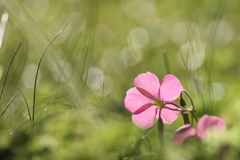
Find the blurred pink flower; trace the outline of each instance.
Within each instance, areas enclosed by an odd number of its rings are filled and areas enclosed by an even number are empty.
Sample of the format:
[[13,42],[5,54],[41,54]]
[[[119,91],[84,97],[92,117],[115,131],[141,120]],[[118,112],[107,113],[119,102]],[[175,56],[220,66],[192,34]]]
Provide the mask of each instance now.
[[174,142],[178,144],[182,144],[185,140],[186,138],[190,137],[194,137],[205,138],[207,133],[212,129],[214,128],[218,129],[223,130],[226,128],[225,124],[223,120],[215,116],[204,115],[204,116],[199,119],[198,124],[197,133],[196,130],[189,124],[185,125],[176,130],[172,138],[173,138]]
[[[125,101],[124,99],[125,107],[131,112],[133,112],[132,120],[139,128],[146,129],[152,127],[154,123],[154,117],[159,118],[159,112],[162,105],[167,102],[173,101],[179,97],[182,89],[182,86],[178,78],[173,75],[169,74],[165,76],[161,84],[160,83],[158,77],[152,73],[148,72],[147,73],[143,73],[137,76],[134,81],[134,87],[128,90],[126,94]],[[163,108],[161,112],[161,117],[164,123],[170,124],[178,118],[179,112],[170,110],[169,109]],[[177,107],[168,103],[166,106],[173,109],[177,109]]]

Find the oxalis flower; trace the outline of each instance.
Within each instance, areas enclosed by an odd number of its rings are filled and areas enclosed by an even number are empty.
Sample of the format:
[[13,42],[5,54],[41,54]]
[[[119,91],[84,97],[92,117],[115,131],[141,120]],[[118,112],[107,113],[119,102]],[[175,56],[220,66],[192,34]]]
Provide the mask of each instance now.
[[179,144],[183,144],[186,139],[190,137],[197,137],[203,139],[204,139],[211,129],[218,129],[223,130],[226,128],[225,124],[223,120],[215,116],[204,115],[204,116],[199,119],[197,127],[197,131],[191,126],[193,125],[188,124],[183,126],[178,129],[177,129],[172,138],[173,139],[175,143]]
[[[153,73],[147,72],[148,73],[143,73],[137,76],[134,81],[134,87],[128,90],[126,94],[125,101],[124,99],[125,107],[131,112],[133,112],[132,120],[139,128],[146,129],[152,127],[154,123],[154,117],[159,118],[159,112],[164,103],[173,101],[179,97],[182,89],[183,88],[178,78],[173,75],[169,74],[164,77],[162,82],[160,85],[159,79]],[[179,112],[163,108],[161,112],[161,116],[163,123],[170,124],[178,118]],[[174,109],[178,109],[175,105],[167,104],[166,107]]]

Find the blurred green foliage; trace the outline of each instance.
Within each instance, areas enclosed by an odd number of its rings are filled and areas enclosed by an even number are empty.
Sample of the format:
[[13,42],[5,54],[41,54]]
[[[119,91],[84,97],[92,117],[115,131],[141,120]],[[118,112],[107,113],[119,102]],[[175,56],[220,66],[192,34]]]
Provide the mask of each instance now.
[[[10,61],[20,42],[22,44],[12,64],[0,102],[2,111],[12,98],[16,96],[0,119],[0,159],[64,159],[81,159],[85,160],[96,159],[180,159],[238,159],[240,155],[239,134],[240,127],[236,122],[240,121],[239,100],[240,80],[239,51],[240,3],[236,0],[198,0],[194,1],[188,0],[174,1],[158,0],[61,0],[57,1],[49,0],[0,0],[0,16],[2,16],[0,26],[0,80],[2,86]],[[160,147],[156,126],[146,131],[137,128],[131,121],[131,114],[124,106],[124,100],[126,91],[133,86],[133,80],[139,74],[148,71],[152,72],[158,76],[160,80],[168,73],[175,74],[192,96],[196,107],[198,118],[207,113],[221,117],[227,123],[227,130],[223,133],[215,133],[213,137],[201,142],[190,141],[183,146],[175,146],[170,140],[171,136],[175,130],[183,124],[181,117],[171,125],[166,125],[165,134],[166,144],[164,148]],[[38,77],[35,106],[35,121],[34,130],[31,130],[26,104],[19,91],[23,92],[29,106],[32,115],[34,84],[38,63],[44,50],[54,37],[68,22],[68,25],[52,43],[43,58]]]

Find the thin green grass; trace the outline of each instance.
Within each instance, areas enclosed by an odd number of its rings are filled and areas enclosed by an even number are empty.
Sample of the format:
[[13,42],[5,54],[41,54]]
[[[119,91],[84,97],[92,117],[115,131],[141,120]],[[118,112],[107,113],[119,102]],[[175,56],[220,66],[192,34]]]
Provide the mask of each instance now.
[[[205,51],[205,58],[203,63],[201,67],[199,68],[194,70],[190,70],[187,66],[188,66],[188,55],[190,55],[192,51],[188,49],[187,52],[187,57],[183,57],[183,53],[180,53],[180,56],[184,65],[186,70],[191,77],[192,80],[198,94],[198,96],[202,104],[203,112],[207,114],[213,114],[213,94],[211,85],[212,79],[212,72],[214,57],[214,47],[215,35],[218,28],[220,22],[223,16],[225,4],[226,4],[225,0],[221,0],[217,7],[216,12],[213,17],[215,21],[214,25],[211,29],[211,30]],[[182,19],[192,23],[196,23],[199,18],[201,7],[202,3],[201,5],[200,1],[193,5],[189,5],[193,3],[190,3],[186,6],[180,2],[176,1],[174,2],[176,2],[179,9],[178,10]],[[196,31],[191,24],[186,23],[186,27],[188,32],[186,38],[185,42],[191,42],[194,38],[198,38],[197,35]],[[199,80],[199,76],[200,77],[204,78],[204,81]],[[201,87],[204,86],[204,88]],[[188,14],[191,13],[193,14]]]
[[[223,17],[223,15],[225,8],[225,4],[226,4],[225,0],[221,0],[217,7],[218,8],[214,18],[215,20],[213,27],[211,28],[211,32],[210,32],[208,44],[206,50],[206,62],[204,66],[204,71],[206,80],[206,84],[210,87],[207,88],[205,98],[207,102],[208,106],[212,106],[213,93],[212,88],[211,81],[212,83],[212,74],[213,70],[212,69],[214,64],[213,63],[215,55],[215,46],[214,42],[215,42],[216,33]],[[213,114],[213,108],[211,107],[207,110],[209,110],[209,113]]]
[[[3,93],[5,85],[7,81],[8,75],[14,59],[19,50],[21,46],[21,42],[13,55],[13,57],[12,57],[8,67],[6,73],[2,87],[0,94],[0,100],[1,100]],[[2,117],[10,105],[17,95],[15,95],[15,97],[14,95],[3,109],[2,114],[1,112],[0,117]]]
[[6,105],[3,109],[1,115],[0,113],[0,117],[2,117],[10,105],[13,101],[19,94],[16,94],[18,95],[13,96]]
[[2,87],[0,94],[0,100],[1,100],[3,93],[4,88],[7,80],[10,69],[12,65],[13,61],[21,46],[21,43],[20,43],[15,52],[13,55],[13,57],[12,57],[8,67],[6,73]]
[[29,106],[27,101],[26,98],[21,90],[17,88],[17,89],[21,94],[25,102],[27,109],[29,119],[30,123],[31,126],[32,124],[32,118]]
[[167,74],[171,74],[171,68],[170,67],[168,55],[166,51],[164,50],[161,51],[163,58],[164,63],[166,70],[166,72]]
[[[49,47],[53,42],[61,33],[67,26],[69,24],[67,23],[56,35],[49,43],[45,49],[44,50],[41,56],[38,64],[36,73],[35,77],[34,86],[33,101],[32,110],[31,126],[33,127],[32,129],[34,128],[35,122],[35,113],[36,103],[36,99],[37,83],[38,75],[41,63],[44,56],[46,52]],[[41,116],[45,111],[41,113],[39,117],[40,118]]]

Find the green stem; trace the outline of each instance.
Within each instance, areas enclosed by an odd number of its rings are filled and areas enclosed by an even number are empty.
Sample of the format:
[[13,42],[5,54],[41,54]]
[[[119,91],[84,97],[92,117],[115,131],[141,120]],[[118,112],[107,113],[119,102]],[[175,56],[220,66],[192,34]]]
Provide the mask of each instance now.
[[42,60],[46,52],[49,47],[53,42],[60,34],[63,30],[67,27],[68,23],[63,27],[64,28],[60,30],[53,39],[52,39],[44,50],[39,61],[35,77],[34,86],[33,101],[32,117],[32,129],[33,131],[33,127],[35,123],[34,121],[35,117],[35,110],[36,96],[37,84],[38,74]]
[[[164,103],[161,107],[163,107],[168,108],[166,107],[165,106],[165,105],[170,104],[175,106],[179,108],[184,110],[184,106],[183,108],[182,106],[172,102],[168,102]],[[180,110],[175,110],[178,111]],[[168,109],[170,109],[169,107]]]
[[20,94],[16,94],[18,95],[13,96],[7,104],[0,115],[0,117],[2,117],[12,102],[15,98],[16,97]]
[[161,53],[162,53],[164,62],[166,69],[167,74],[170,74],[171,72],[168,58],[167,52],[164,50],[162,50]]
[[28,103],[23,93],[20,89],[17,88],[17,89],[21,94],[25,102],[27,109],[29,117],[30,124],[31,126],[32,122],[30,110]]
[[158,129],[159,137],[161,148],[165,147],[164,146],[164,125],[161,118],[159,118],[158,121]]
[[187,91],[188,90],[182,89],[181,94],[180,95],[182,99],[182,92],[184,92],[188,97],[190,101],[194,111],[195,109],[195,107],[192,99],[190,95]]
[[158,125],[157,125],[159,137],[161,148],[165,147],[164,146],[164,125],[161,117],[161,113],[162,107],[159,112]]
[[[181,114],[182,112],[183,120],[185,125],[188,124],[190,124],[190,121],[188,116],[188,112],[182,111]],[[181,93],[180,100],[180,105],[184,107],[185,109],[187,107],[185,102],[183,98],[182,99],[182,95]]]
[[181,111],[178,109],[174,109],[164,106],[160,107],[163,108],[164,108],[174,111]]
[[198,118],[196,116],[193,112],[191,112],[192,114],[193,119],[194,118],[196,122],[198,122]]
[[0,100],[1,100],[4,88],[4,86],[5,86],[9,71],[13,61],[17,53],[21,46],[21,43],[20,43],[12,58],[8,67],[4,81],[2,87],[0,95]]
[[189,118],[188,113],[182,111],[182,113],[181,111],[183,118],[185,126],[186,124],[190,124],[190,122]]

